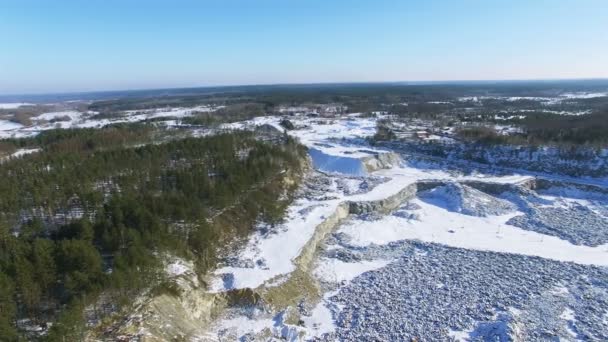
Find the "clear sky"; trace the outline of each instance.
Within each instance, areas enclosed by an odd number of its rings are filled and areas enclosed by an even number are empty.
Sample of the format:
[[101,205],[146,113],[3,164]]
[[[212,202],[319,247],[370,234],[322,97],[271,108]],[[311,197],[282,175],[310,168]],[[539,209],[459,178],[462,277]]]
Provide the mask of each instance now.
[[608,0],[276,0],[5,0],[0,0],[0,94],[40,92],[53,92],[243,84],[390,81],[570,78],[591,78],[608,77]]

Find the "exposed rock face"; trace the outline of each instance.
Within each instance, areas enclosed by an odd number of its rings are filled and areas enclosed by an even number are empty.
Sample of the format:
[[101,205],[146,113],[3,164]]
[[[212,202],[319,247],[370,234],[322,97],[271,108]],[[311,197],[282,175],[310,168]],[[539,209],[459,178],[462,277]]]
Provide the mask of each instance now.
[[383,142],[382,145],[407,153],[413,153],[436,157],[451,161],[471,161],[496,167],[524,169],[530,171],[579,177],[583,176],[604,178],[608,177],[608,150],[583,147],[568,149],[553,147],[519,146],[506,145],[494,146],[479,144],[455,143],[457,144],[405,142]]
[[[145,305],[146,309],[141,318],[143,322],[139,322],[135,325],[142,324],[153,338],[151,341],[182,340],[191,340],[200,332],[201,328],[205,326],[227,307],[235,306],[244,307],[253,307],[261,304],[261,296],[252,289],[238,289],[216,294],[208,293],[204,287],[198,286],[191,287],[182,283],[181,296],[166,294],[154,297]],[[124,334],[129,336],[130,330],[122,328]]]
[[295,129],[295,126],[290,120],[286,119],[282,119],[279,124],[284,128],[287,130],[291,130]]
[[381,169],[388,169],[400,164],[402,161],[401,157],[397,154],[392,152],[388,152],[386,153],[380,153],[373,156],[367,157],[362,158],[362,162],[368,172],[372,172]]
[[296,262],[303,270],[307,271],[309,268],[313,258],[316,249],[320,243],[324,240],[327,235],[331,233],[338,224],[350,214],[350,205],[343,203],[339,205],[334,213],[328,217],[320,224],[316,227],[314,235],[312,237],[305,246],[302,251]]
[[536,189],[540,190],[547,189],[554,187],[562,187],[566,188],[567,187],[583,191],[597,192],[598,193],[608,194],[608,188],[594,185],[578,184],[566,181],[558,181],[550,180],[540,177],[534,180],[534,187],[531,189]]
[[339,156],[327,154],[321,150],[314,148],[309,148],[309,154],[312,159],[314,167],[321,172],[333,173],[337,173],[356,176],[365,176],[368,172],[366,169],[364,164],[360,158],[347,156]]
[[372,172],[382,169],[388,169],[398,165],[403,161],[398,154],[391,152],[372,154],[364,157],[344,155],[335,155],[329,154],[319,149],[313,148],[309,148],[309,153],[313,161],[315,168],[322,172],[339,173],[348,175],[361,176],[367,175]]
[[509,191],[517,191],[523,189],[535,189],[535,180],[531,179],[518,184],[499,183],[478,181],[465,181],[461,183],[467,186],[492,195],[497,195]]
[[259,134],[260,135],[271,137],[278,137],[282,136],[283,132],[276,127],[272,125],[268,124],[262,124],[264,125],[257,126],[255,129],[255,133]]
[[147,306],[146,311],[143,317],[143,325],[150,334],[159,340],[181,338],[185,339],[192,336],[215,317],[221,310],[227,306],[228,299],[226,295],[220,294],[209,294],[202,288],[195,288],[187,291],[183,291],[181,296],[177,297],[168,295],[162,295],[153,298]]
[[406,187],[397,193],[384,199],[373,201],[348,202],[350,214],[360,214],[380,212],[387,212],[395,209],[402,203],[412,198],[416,195],[419,186],[415,183]]

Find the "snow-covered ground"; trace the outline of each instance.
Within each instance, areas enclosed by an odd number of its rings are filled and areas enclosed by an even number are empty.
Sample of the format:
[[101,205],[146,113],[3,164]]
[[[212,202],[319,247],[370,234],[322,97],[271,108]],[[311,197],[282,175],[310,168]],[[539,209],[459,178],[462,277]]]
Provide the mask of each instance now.
[[191,116],[195,112],[211,112],[216,110],[222,108],[222,106],[213,107],[204,105],[202,106],[198,106],[187,108],[176,107],[174,108],[158,108],[146,110],[135,110],[125,111],[125,113],[132,117],[138,118],[144,118],[149,119],[167,117],[181,118]]
[[41,150],[37,148],[33,148],[31,149],[20,149],[9,155],[0,158],[0,163],[4,161],[8,160],[12,158],[19,158],[19,157],[40,151]]
[[576,93],[566,93],[559,95],[562,97],[569,99],[588,99],[593,98],[604,97],[608,96],[608,92],[600,92],[590,93],[582,92],[578,92]]
[[524,96],[514,96],[510,97],[502,96],[467,96],[458,98],[458,101],[463,102],[469,102],[478,103],[484,100],[502,100],[511,102],[528,100],[529,101],[537,101],[544,105],[555,105],[568,100],[584,99],[588,99],[608,96],[608,92],[596,92],[592,93],[580,92],[574,93],[563,93],[558,96],[550,97]]
[[[280,275],[287,274],[295,270],[294,260],[299,256],[303,248],[312,236],[317,226],[328,216],[332,214],[340,203],[340,199],[333,199],[312,201],[307,199],[297,200],[290,208],[287,214],[286,222],[279,227],[274,232],[269,234],[262,232],[255,234],[247,245],[238,255],[239,264],[220,268],[215,272],[216,276],[211,283],[211,290],[217,292],[237,288],[255,288]],[[328,189],[328,196],[336,195]]]
[[[315,232],[315,228],[334,212],[340,204],[349,201],[370,201],[381,200],[394,195],[406,187],[418,181],[426,179],[440,179],[481,180],[491,182],[517,183],[530,178],[516,175],[501,177],[494,177],[480,174],[474,175],[454,175],[444,171],[435,169],[422,169],[404,165],[390,169],[379,171],[373,174],[389,180],[371,188],[367,192],[349,195],[339,189],[337,182],[342,176],[330,177],[319,195],[299,199],[290,208],[285,222],[273,230],[272,235],[261,229],[263,233],[255,234],[244,249],[239,252],[238,259],[241,266],[227,266],[216,270],[217,277],[212,281],[212,291],[221,291],[233,288],[254,288],[277,276],[287,274],[295,269],[294,260]],[[348,157],[353,150],[361,157],[383,152],[379,150],[350,146],[340,149],[338,144],[318,144],[319,139],[334,137],[333,132],[338,124],[334,123],[333,128],[322,125],[324,129],[318,128],[310,129],[316,133],[296,132],[299,136],[307,137],[309,144],[314,144],[314,149],[322,152],[324,161],[327,155],[335,156],[336,167],[325,171],[340,171],[349,175],[361,176],[360,168],[356,168],[355,163],[358,159]],[[257,119],[256,124],[268,124],[267,120]],[[354,130],[355,135],[368,130]],[[367,122],[360,126],[369,127]],[[316,153],[312,153],[314,163]],[[342,138],[348,138],[343,133]],[[351,122],[345,125],[352,126]]]
[[[0,138],[20,138],[33,136],[43,131],[58,128],[64,129],[71,128],[100,128],[112,124],[130,122],[137,122],[154,119],[159,119],[169,126],[178,124],[175,120],[194,115],[194,113],[201,112],[212,112],[222,107],[220,106],[198,106],[186,108],[161,108],[145,110],[137,110],[120,112],[116,117],[110,118],[96,118],[97,112],[91,111],[84,111],[84,112],[72,110],[51,112],[43,113],[31,118],[32,124],[27,126],[7,120],[0,120]],[[12,109],[27,104],[0,104]]]
[[[367,146],[363,139],[374,133],[375,119],[350,119],[339,120],[309,118],[291,119],[298,128],[290,133],[312,149],[313,164],[329,174],[319,175],[290,209],[286,221],[278,227],[260,229],[240,251],[228,258],[229,264],[217,270],[212,283],[212,292],[235,288],[280,286],[297,267],[295,261],[315,231],[315,227],[332,214],[341,203],[385,200],[412,184],[426,180],[440,181],[445,185],[421,192],[391,213],[374,213],[351,216],[341,223],[322,245],[311,275],[320,283],[323,294],[320,301],[304,302],[296,307],[276,312],[264,310],[229,311],[204,334],[205,339],[274,337],[290,340],[351,340],[355,339],[398,340],[417,338],[423,340],[472,340],[476,338],[536,339],[549,329],[555,338],[602,339],[608,336],[608,327],[601,323],[608,310],[603,298],[608,298],[608,244],[572,243],[578,241],[603,241],[603,231],[608,231],[607,194],[564,188],[553,188],[535,192],[529,189],[492,195],[462,184],[467,181],[518,186],[532,178],[523,172],[503,175],[449,171],[421,163],[411,162],[370,173],[360,172],[356,159],[384,152]],[[586,205],[596,215],[592,237],[580,230],[553,224],[554,231],[535,226],[511,225],[512,220],[550,208],[567,208]],[[265,124],[278,125],[278,118],[269,117],[231,125],[235,128]],[[599,295],[592,303],[577,296],[582,287]],[[287,323],[285,315],[299,314],[299,324]],[[361,187],[367,179],[375,179],[373,186]],[[597,313],[591,313],[592,306],[602,306]],[[582,286],[579,279],[590,279]]]
[[[501,112],[506,114],[513,113],[538,113],[538,112],[551,114],[562,115],[578,116],[583,115],[590,114],[593,112],[590,110],[568,111],[561,110],[541,109],[520,109],[516,110],[503,111]],[[495,116],[495,119],[501,120],[520,119],[525,118],[525,115],[512,115],[508,117],[503,117]]]
[[608,266],[608,244],[592,247],[575,245],[560,238],[521,229],[505,223],[510,219],[522,213],[514,212],[503,215],[484,217],[473,216],[451,211],[443,206],[431,204],[418,199],[411,202],[421,208],[410,212],[417,218],[413,219],[407,217],[391,215],[375,221],[356,220],[351,222],[339,231],[350,238],[350,243],[356,246],[380,245],[402,240],[415,240],[474,250],[481,250],[543,257],[548,259],[592,265]]
[[[361,160],[392,151],[369,146],[366,139],[374,135],[378,118],[364,118],[350,115],[343,118],[290,117],[296,128],[288,132],[309,148],[314,167],[319,170],[304,183],[282,223],[272,226],[260,223],[255,233],[238,249],[229,253],[220,267],[208,276],[209,292],[218,293],[235,289],[266,289],[282,286],[299,267],[298,260],[319,227],[350,203],[385,202],[420,182],[440,184],[414,194],[390,212],[371,212],[352,214],[335,226],[317,248],[308,272],[319,288],[319,296],[287,308],[254,307],[230,309],[208,329],[193,340],[266,339],[270,337],[294,340],[324,339],[329,340],[445,340],[449,338],[464,340],[501,338],[531,340],[546,338],[608,340],[608,201],[608,193],[563,186],[534,191],[520,186],[533,178],[525,172],[498,174],[460,170],[458,166],[448,170],[430,162],[411,160],[376,171],[369,172]],[[218,108],[202,107],[174,108],[124,112],[122,116],[109,119],[94,119],[95,112],[50,112],[33,117],[31,127],[0,119],[0,137],[30,136],[51,128],[100,127],[114,123],[166,118],[165,123],[173,126],[183,117]],[[188,285],[199,284],[192,262],[169,256],[165,270],[169,278]],[[222,125],[223,130],[268,125],[282,131],[279,117],[259,117],[249,121]],[[472,181],[488,185],[508,185],[511,190],[498,193],[489,193],[468,185]],[[565,94],[557,98],[533,98],[545,103],[607,94]],[[10,157],[17,157],[37,150],[20,150]],[[508,98],[513,102],[527,98]],[[478,97],[462,101],[480,101]]]
[[13,131],[19,129],[23,127],[24,126],[18,123],[6,120],[0,120],[0,131],[4,132],[7,131]]
[[33,104],[27,103],[0,103],[0,109],[15,109],[20,107],[22,106],[31,105]]

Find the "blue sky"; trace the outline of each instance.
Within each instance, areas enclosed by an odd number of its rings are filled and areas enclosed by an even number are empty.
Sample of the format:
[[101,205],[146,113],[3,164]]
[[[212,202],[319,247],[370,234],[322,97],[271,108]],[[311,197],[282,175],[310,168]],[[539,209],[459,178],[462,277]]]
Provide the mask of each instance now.
[[124,0],[0,0],[0,94],[245,84],[392,81],[571,78],[591,78],[608,77],[608,0],[378,0],[372,1],[344,0],[152,0],[146,1]]

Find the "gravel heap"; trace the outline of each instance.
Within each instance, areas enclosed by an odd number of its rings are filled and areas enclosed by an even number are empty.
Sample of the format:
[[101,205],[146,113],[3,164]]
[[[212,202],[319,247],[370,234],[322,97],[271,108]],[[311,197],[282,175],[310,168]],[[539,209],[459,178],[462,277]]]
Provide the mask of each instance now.
[[500,215],[515,211],[518,207],[514,204],[509,202],[492,196],[468,186],[457,183],[450,183],[446,185],[437,187],[419,194],[419,198],[424,201],[431,204],[442,207],[450,211],[472,216],[481,216]]
[[577,245],[597,246],[608,243],[608,218],[597,211],[578,203],[569,203],[556,206],[539,205],[531,200],[528,204],[528,208],[524,209],[525,215],[518,216],[511,219],[506,223],[520,228],[558,237]]

